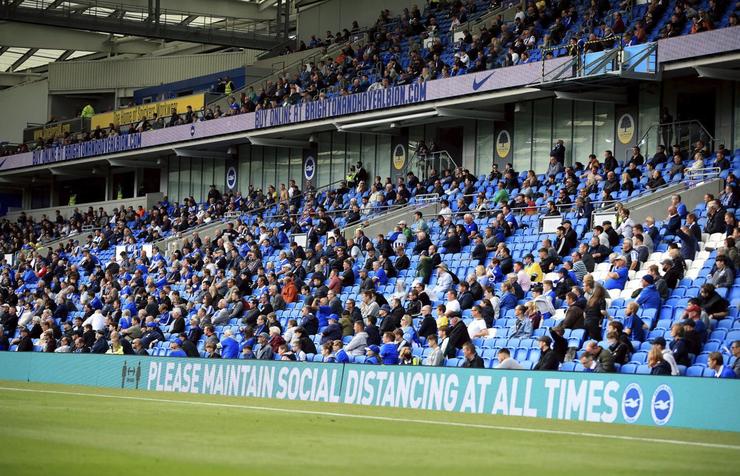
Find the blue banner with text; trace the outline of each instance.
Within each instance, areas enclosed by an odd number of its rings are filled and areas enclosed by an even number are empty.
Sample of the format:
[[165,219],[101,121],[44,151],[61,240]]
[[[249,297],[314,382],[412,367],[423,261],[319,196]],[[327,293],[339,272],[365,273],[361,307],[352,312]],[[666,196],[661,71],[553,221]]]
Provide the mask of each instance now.
[[[391,407],[494,414],[568,420],[693,428],[740,432],[740,413],[736,411],[740,387],[739,380],[611,374],[481,370],[455,368],[403,367],[260,361],[154,358],[129,356],[86,355],[2,352],[0,356],[0,379],[182,393],[329,402]],[[711,405],[706,400],[711,394]]]

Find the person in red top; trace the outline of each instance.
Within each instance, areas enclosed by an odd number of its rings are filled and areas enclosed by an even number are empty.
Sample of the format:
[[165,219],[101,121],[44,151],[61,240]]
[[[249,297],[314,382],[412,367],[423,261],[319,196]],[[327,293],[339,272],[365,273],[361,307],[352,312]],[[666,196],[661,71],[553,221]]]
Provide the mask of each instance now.
[[298,294],[298,290],[293,281],[292,277],[289,276],[285,278],[285,284],[282,290],[281,294],[283,299],[286,303],[290,303],[295,302]]
[[330,271],[328,289],[335,292],[337,294],[341,294],[342,288],[342,281],[339,276],[338,272],[335,268]]

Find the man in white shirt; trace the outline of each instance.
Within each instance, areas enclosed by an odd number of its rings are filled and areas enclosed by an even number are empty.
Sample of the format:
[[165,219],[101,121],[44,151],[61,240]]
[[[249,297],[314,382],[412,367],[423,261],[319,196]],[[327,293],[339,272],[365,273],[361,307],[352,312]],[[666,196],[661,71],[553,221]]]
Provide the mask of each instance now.
[[445,315],[450,316],[454,314],[459,315],[461,314],[461,307],[459,302],[457,299],[457,292],[453,289],[449,289],[447,292],[447,301],[445,304]]
[[529,292],[531,285],[531,278],[528,273],[524,269],[524,265],[518,261],[513,264],[513,269],[517,276],[517,281],[519,285],[525,293]]
[[499,364],[494,368],[499,369],[522,370],[523,368],[518,362],[511,357],[510,352],[507,348],[503,348],[498,351],[497,357]]
[[97,332],[97,331],[101,330],[101,331],[105,329],[105,318],[100,311],[101,310],[97,310],[83,322],[83,326],[89,324],[91,325],[93,330]]
[[471,339],[480,338],[485,338],[489,337],[489,330],[484,320],[479,305],[474,305],[471,310],[473,317],[473,321],[468,325],[468,329],[469,335]]
[[451,289],[453,282],[452,277],[449,273],[446,264],[443,263],[437,266],[438,272],[437,279],[437,283],[432,290],[432,294],[437,300],[441,300],[445,298],[447,291]]
[[664,359],[670,365],[671,369],[671,375],[674,376],[681,375],[679,370],[674,356],[671,350],[667,347],[665,339],[662,337],[657,337],[650,341],[653,345],[658,347],[661,351]]

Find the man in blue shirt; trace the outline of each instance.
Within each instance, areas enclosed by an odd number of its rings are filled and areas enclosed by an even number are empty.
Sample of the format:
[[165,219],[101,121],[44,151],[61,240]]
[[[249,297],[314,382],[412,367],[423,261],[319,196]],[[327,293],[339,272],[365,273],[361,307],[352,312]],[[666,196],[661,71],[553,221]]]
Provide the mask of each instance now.
[[349,363],[349,356],[345,350],[343,344],[341,340],[334,340],[332,344],[333,348],[334,355],[336,363]]
[[239,352],[239,344],[232,336],[232,332],[230,329],[226,329],[223,334],[224,337],[221,341],[222,350],[221,354],[223,359],[234,359],[238,358]]
[[371,345],[366,348],[366,357],[365,364],[376,365],[380,363],[378,356],[380,350],[377,345]]
[[179,338],[170,343],[170,350],[169,357],[188,357],[184,351],[181,347],[182,346],[182,342]]
[[628,277],[628,269],[625,264],[627,259],[622,255],[618,255],[614,260],[614,268],[608,273],[607,278],[604,283],[604,287],[608,290],[613,289],[623,290]]
[[636,301],[642,309],[659,309],[661,305],[661,300],[660,295],[654,283],[653,275],[647,274],[643,276],[642,281],[643,288]]
[[386,365],[397,365],[399,360],[398,357],[398,350],[397,346],[394,342],[394,334],[391,332],[385,332],[383,335],[383,344],[379,350],[379,354],[383,364]]
[[624,332],[629,336],[631,340],[636,340],[641,342],[645,340],[645,332],[648,328],[648,327],[637,314],[639,307],[636,301],[632,301],[627,304],[625,312],[625,318],[623,322],[624,328]]
[[715,378],[736,378],[735,374],[731,366],[725,366],[723,356],[720,352],[711,352],[708,357],[708,367],[715,371]]

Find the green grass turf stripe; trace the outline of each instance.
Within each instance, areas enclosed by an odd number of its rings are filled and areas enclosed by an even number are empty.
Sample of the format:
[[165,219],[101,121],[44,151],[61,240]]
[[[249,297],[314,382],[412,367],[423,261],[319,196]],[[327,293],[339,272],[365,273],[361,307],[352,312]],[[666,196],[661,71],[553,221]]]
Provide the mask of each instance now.
[[669,439],[593,433],[546,429],[458,422],[372,415],[365,415],[326,411],[294,409],[256,405],[251,405],[158,398],[81,392],[35,389],[12,387],[0,387],[0,391],[21,392],[116,399],[201,406],[274,412],[345,418],[402,423],[484,429],[486,430],[509,431],[579,437],[641,442],[696,447],[735,450],[740,450],[740,446],[736,445]]

